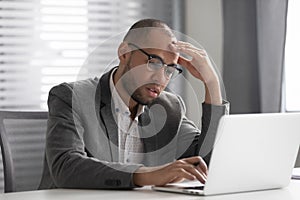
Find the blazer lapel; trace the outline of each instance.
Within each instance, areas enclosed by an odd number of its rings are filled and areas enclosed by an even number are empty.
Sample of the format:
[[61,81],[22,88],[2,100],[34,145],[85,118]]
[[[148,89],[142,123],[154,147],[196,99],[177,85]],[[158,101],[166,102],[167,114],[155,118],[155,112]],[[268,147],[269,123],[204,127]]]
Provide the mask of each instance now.
[[109,85],[109,79],[113,69],[107,73],[102,76],[100,80],[97,88],[96,97],[96,102],[99,102],[97,110],[99,114],[98,119],[100,124],[104,129],[106,132],[108,139],[111,153],[112,157],[112,161],[117,162],[119,158],[118,157],[118,127],[115,120],[112,112],[112,108],[111,93]]
[[144,158],[144,165],[151,166],[158,165],[173,161],[175,158],[176,147],[177,139],[177,135],[179,124],[181,117],[181,110],[179,102],[166,103],[161,99],[165,97],[163,94],[146,108],[144,113],[140,116],[139,121],[139,132],[143,142],[145,155]]

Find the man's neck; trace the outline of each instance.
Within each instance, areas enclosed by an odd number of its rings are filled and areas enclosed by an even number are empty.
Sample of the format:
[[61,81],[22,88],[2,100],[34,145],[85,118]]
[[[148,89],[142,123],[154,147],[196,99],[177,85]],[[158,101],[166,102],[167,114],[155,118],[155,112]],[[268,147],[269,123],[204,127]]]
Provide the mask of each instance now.
[[[130,97],[127,93],[122,84],[123,83],[118,83],[119,79],[120,80],[119,76],[118,69],[117,69],[112,76],[113,80],[113,84],[114,84],[116,90],[123,101],[129,109],[129,110],[131,113],[131,117],[132,121],[136,116],[138,111],[139,105],[139,104]],[[119,84],[116,84],[117,83]]]

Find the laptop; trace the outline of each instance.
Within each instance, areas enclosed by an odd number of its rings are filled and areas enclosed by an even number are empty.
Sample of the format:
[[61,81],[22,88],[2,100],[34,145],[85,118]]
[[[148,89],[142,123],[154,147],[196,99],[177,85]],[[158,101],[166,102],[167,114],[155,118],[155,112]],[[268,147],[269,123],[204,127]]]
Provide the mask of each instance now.
[[281,188],[289,184],[296,159],[300,143],[300,113],[272,113],[268,114],[239,114],[223,116],[220,120],[209,167],[207,180],[204,186],[199,182],[186,181],[182,183],[171,184],[164,186],[153,186],[152,189],[160,191],[175,192],[199,195],[211,195],[263,190]]

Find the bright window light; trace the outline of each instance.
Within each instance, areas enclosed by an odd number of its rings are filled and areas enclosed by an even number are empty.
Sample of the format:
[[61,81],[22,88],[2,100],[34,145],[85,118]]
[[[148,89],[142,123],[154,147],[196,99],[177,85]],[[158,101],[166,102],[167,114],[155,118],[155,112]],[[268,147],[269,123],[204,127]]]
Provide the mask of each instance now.
[[[157,1],[155,5],[149,4],[147,0],[33,0],[0,0],[0,94],[0,109],[20,109],[25,110],[38,109],[47,110],[47,99],[50,88],[63,82],[71,82],[100,75],[109,67],[116,66],[118,62],[111,62],[118,60],[117,51],[118,46],[122,39],[119,35],[125,32],[132,23],[142,18],[161,18],[169,24],[173,24],[173,12],[174,0]],[[176,15],[181,16],[177,11]]]
[[287,26],[286,40],[285,53],[285,95],[286,111],[300,111],[300,65],[299,58],[300,36],[300,27],[299,23],[300,15],[300,0],[290,0],[288,5]]

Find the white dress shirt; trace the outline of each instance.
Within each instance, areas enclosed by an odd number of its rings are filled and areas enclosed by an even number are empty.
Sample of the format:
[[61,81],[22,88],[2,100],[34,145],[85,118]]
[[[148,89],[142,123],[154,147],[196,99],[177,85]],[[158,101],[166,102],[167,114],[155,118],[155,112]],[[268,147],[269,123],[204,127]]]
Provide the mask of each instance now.
[[139,105],[137,114],[134,120],[130,118],[131,113],[128,107],[121,98],[116,89],[114,85],[113,79],[113,75],[116,70],[111,73],[110,80],[110,88],[112,95],[112,99],[114,107],[112,107],[113,111],[114,118],[118,127],[118,136],[119,158],[119,162],[124,163],[133,163],[138,164],[142,162],[143,156],[143,144],[140,138],[138,127],[138,116],[144,112],[144,106]]

